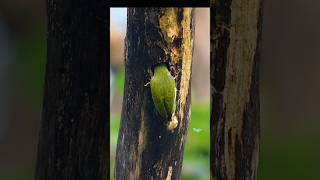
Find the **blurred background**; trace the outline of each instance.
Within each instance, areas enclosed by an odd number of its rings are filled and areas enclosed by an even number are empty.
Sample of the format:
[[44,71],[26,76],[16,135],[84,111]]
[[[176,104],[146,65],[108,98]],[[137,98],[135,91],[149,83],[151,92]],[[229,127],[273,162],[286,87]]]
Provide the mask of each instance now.
[[[317,20],[320,15],[320,2],[312,0],[298,0],[264,1],[261,71],[261,141],[259,171],[259,180],[281,180],[320,179],[319,169],[320,155],[320,115],[319,111],[320,93],[320,25]],[[43,89],[46,55],[46,13],[45,1],[35,0],[24,1],[20,0],[13,0],[9,1],[0,1],[0,180],[32,180],[34,174]],[[205,144],[208,133],[203,125],[207,125],[209,109],[206,99],[201,100],[201,97],[207,97],[206,82],[199,81],[202,90],[193,89],[193,98],[197,97],[200,101],[193,100],[191,123],[184,159],[185,167],[183,171],[186,177],[193,179],[205,177],[208,173],[207,166],[209,161],[205,159],[201,162],[192,159],[192,154],[201,154],[205,157],[209,145]],[[118,63],[120,65],[111,65],[113,73],[112,97],[111,122],[111,133],[117,134],[113,129],[118,129],[117,120],[121,119],[119,113],[121,106],[123,86],[122,59],[113,61],[109,64]],[[200,70],[193,69],[193,85],[197,83],[195,71],[205,71],[204,67],[207,62],[202,62],[200,57],[194,60],[193,67],[199,66]],[[118,27],[118,34],[112,34],[111,39],[124,33],[125,28]],[[208,40],[201,40],[199,46],[205,45]],[[115,143],[117,139],[111,139],[111,148]],[[195,119],[203,119],[199,125]],[[123,22],[116,20],[120,27]],[[195,152],[200,149],[205,153]],[[120,13],[115,16],[125,16]],[[208,78],[204,74],[201,78]],[[123,50],[119,49],[121,56]],[[203,20],[205,24],[208,20]],[[113,46],[123,46],[118,44]],[[192,168],[198,166],[202,168]]]
[[20,0],[1,1],[0,2],[0,180],[29,180],[34,179],[33,176],[35,169],[35,165],[40,117],[43,91],[44,77],[46,57],[46,11],[45,1],[35,0],[24,1]]

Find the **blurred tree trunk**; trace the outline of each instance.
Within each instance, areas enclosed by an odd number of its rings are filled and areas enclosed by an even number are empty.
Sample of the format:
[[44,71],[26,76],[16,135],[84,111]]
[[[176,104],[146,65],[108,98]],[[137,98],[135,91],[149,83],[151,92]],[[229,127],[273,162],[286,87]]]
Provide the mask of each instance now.
[[[190,84],[193,47],[194,25],[192,8],[128,8],[128,24],[126,40],[125,67],[125,89],[122,109],[121,124],[118,139],[115,170],[115,179],[118,180],[128,179],[132,180],[149,179],[180,179],[184,146],[188,129],[190,117],[191,97],[191,89]],[[156,112],[151,95],[150,86],[144,86],[149,80],[147,72],[148,68],[152,68],[159,63],[165,63],[172,68],[179,72],[176,79],[177,96],[176,100],[177,104],[177,108],[174,114],[179,123],[177,128],[172,131],[168,130],[166,124],[168,120],[164,119]]]
[[47,2],[48,21],[47,54],[47,59],[42,116],[39,138],[37,164],[35,179],[40,180],[86,180],[91,179],[96,180],[108,179],[109,175],[109,163],[107,159],[109,155],[108,140],[108,131],[109,127],[108,118],[108,87],[107,72],[108,68],[107,61],[107,18],[108,13],[103,3],[80,1],[64,1],[52,0]]
[[211,0],[211,89],[211,173],[211,179],[220,180],[226,179],[230,180],[237,179],[257,179],[257,172],[259,153],[260,125],[259,106],[259,68],[261,29],[261,18],[262,0]]

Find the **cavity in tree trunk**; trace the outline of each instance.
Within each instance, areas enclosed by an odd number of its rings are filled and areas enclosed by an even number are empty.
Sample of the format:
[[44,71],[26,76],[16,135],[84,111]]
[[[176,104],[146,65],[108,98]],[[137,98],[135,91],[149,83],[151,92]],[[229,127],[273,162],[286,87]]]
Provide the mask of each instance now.
[[262,0],[213,0],[211,3],[211,94],[211,179],[219,180],[248,179],[252,180],[257,179],[257,172],[259,153],[260,125],[259,106],[259,68],[261,29],[261,18]]
[[[191,105],[191,86],[190,88],[194,29],[193,12],[193,8],[128,8],[128,14],[125,59],[125,89],[122,110],[120,129],[118,139],[115,170],[115,180],[130,179],[134,180],[147,179],[180,179],[181,170],[184,146],[189,125]],[[176,110],[174,114],[178,121],[178,126],[171,131],[167,129],[166,123],[172,119],[166,119],[160,116],[156,110],[151,95],[150,86],[145,86],[150,79],[148,73],[148,69],[152,69],[162,63],[167,65],[169,70],[173,68],[177,75],[175,81],[177,90],[176,103]]]
[[108,140],[108,131],[109,127],[108,116],[108,85],[107,72],[108,68],[107,61],[107,21],[108,13],[103,3],[80,1],[64,1],[52,0],[47,2],[47,9],[48,15],[47,60],[41,126],[39,136],[37,164],[35,179],[40,180],[86,180],[91,179],[96,180],[109,179],[109,163],[107,159],[109,155]]

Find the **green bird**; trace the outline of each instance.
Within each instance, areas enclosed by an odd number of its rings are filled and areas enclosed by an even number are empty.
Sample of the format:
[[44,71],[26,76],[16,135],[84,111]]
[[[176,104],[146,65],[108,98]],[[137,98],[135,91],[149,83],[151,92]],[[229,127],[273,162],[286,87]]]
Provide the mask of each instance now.
[[175,99],[176,101],[176,92],[175,81],[174,79],[165,65],[161,64],[161,65],[156,66],[154,70],[154,74],[150,81],[150,84],[152,97],[155,107],[161,116],[165,118],[171,118],[171,116],[174,112],[176,107]]

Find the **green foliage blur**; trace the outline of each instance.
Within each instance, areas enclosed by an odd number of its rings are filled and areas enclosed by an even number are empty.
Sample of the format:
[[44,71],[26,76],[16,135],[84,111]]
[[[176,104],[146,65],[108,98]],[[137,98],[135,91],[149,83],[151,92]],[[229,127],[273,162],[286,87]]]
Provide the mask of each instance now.
[[[210,126],[210,106],[209,102],[203,103],[198,103],[193,97],[192,102],[192,106],[190,126],[188,130],[188,136],[186,140],[183,163],[182,176],[182,180],[205,180],[210,179]],[[110,161],[111,159],[110,168],[111,175],[110,179],[113,179],[113,175],[116,149],[118,133],[120,121],[120,114],[111,114],[110,121]],[[115,77],[115,86],[117,93],[122,95],[124,90],[124,71],[120,70]]]
[[13,39],[14,47],[13,53],[14,58],[10,63],[10,69],[8,77],[9,82],[5,87],[11,90],[9,95],[4,95],[9,97],[8,107],[9,107],[5,139],[0,142],[0,156],[6,158],[1,158],[0,163],[0,180],[30,180],[34,179],[35,166],[37,149],[38,133],[43,95],[44,76],[46,57],[46,40],[44,27],[40,26],[41,27],[34,27],[34,31],[30,31],[25,34]]
[[34,102],[37,106],[41,105],[43,96],[44,78],[46,58],[46,53],[47,47],[45,34],[41,33],[46,31],[43,29],[40,34],[38,31],[28,35],[21,38],[17,45],[17,62],[15,65],[19,73],[15,74],[18,82],[17,85],[21,86],[20,90],[29,95],[28,97],[30,101]]

